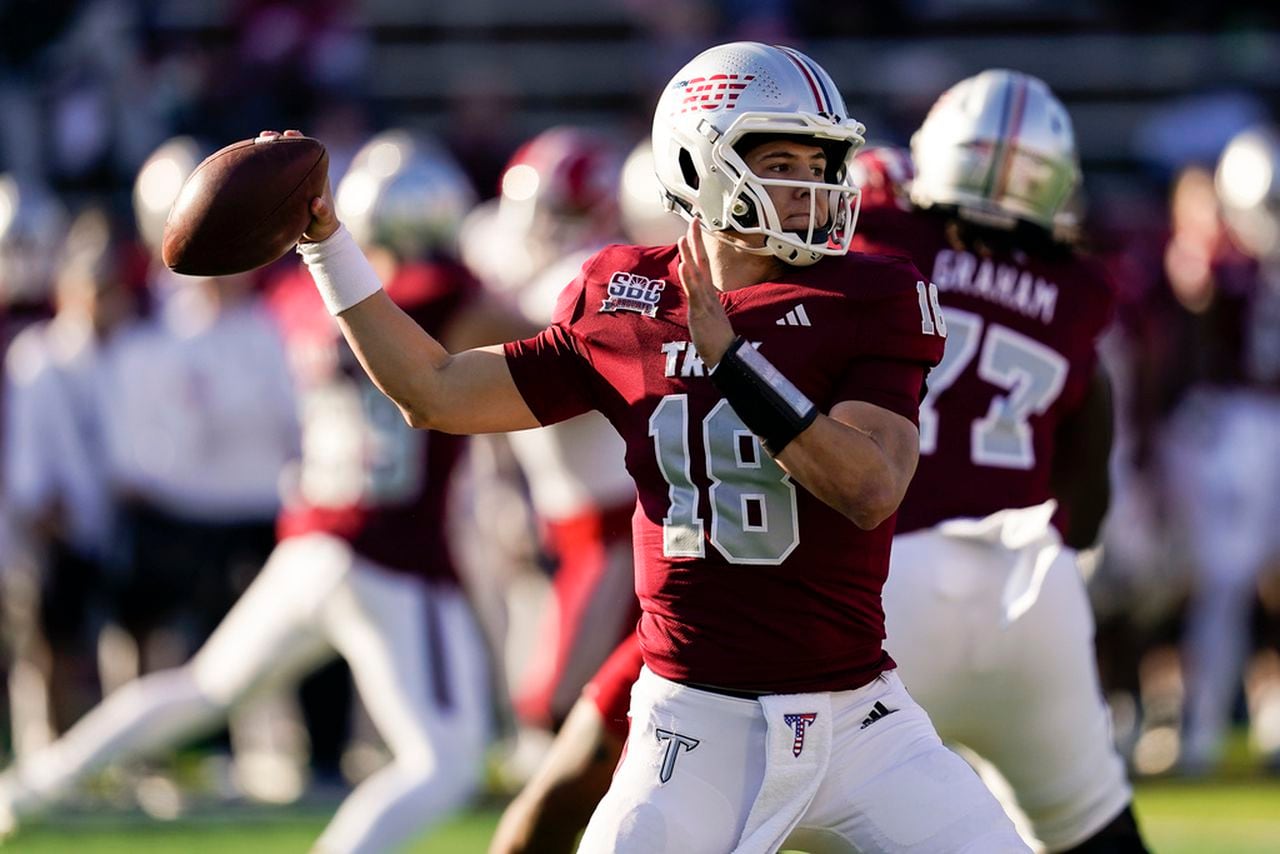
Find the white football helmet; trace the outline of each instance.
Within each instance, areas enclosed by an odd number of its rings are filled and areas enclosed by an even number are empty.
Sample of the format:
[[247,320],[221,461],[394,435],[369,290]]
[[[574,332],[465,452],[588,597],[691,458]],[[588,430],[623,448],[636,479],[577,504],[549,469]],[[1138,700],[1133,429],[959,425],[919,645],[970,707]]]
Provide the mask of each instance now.
[[1216,169],[1215,184],[1224,219],[1235,241],[1246,251],[1257,258],[1266,259],[1280,255],[1280,129],[1268,126],[1258,126],[1246,130],[1233,137],[1222,153]]
[[48,297],[67,227],[67,212],[60,200],[41,184],[19,179],[11,173],[0,174],[0,304],[40,302]]
[[168,140],[155,149],[143,164],[135,178],[132,194],[135,221],[139,235],[153,256],[159,257],[162,248],[164,226],[171,208],[185,181],[209,153],[214,149],[189,136],[178,136]]
[[[791,48],[742,41],[715,47],[697,56],[676,74],[663,92],[655,111],[652,140],[658,179],[664,188],[667,206],[688,219],[697,218],[707,230],[766,235],[765,251],[792,265],[808,265],[827,255],[846,254],[855,225],[858,190],[849,176],[849,163],[864,140],[864,125],[849,117],[842,97],[828,74],[810,58]],[[827,149],[828,167],[824,182],[772,179],[752,174],[734,147],[751,133],[808,137]],[[768,186],[811,187],[809,228],[802,234],[784,229],[767,192]],[[827,223],[815,222],[819,192],[828,193],[830,215]]]
[[1072,124],[1066,109],[1041,80],[1013,70],[988,70],[957,83],[939,97],[910,142],[916,170],[911,197],[919,206],[954,205],[965,216],[988,225],[1011,228],[1021,219],[1051,231],[1079,181],[1080,174]]
[[456,254],[459,223],[477,202],[476,192],[465,172],[443,145],[427,134],[394,128],[375,135],[361,147],[335,191],[336,214],[360,244],[385,246],[404,260],[420,259],[434,253]]

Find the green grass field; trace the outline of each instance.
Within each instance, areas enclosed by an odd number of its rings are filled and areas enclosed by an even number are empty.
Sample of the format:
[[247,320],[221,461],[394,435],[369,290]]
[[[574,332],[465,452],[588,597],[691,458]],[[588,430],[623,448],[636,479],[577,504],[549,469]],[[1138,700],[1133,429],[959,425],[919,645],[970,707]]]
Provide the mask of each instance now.
[[[123,815],[52,817],[15,835],[6,849],[39,854],[224,854],[228,852],[306,852],[328,816],[318,811],[248,807],[162,823]],[[1168,780],[1144,783],[1138,787],[1136,810],[1153,851],[1157,854],[1270,854],[1280,851],[1280,780],[1255,777],[1234,777],[1227,781],[1195,782]],[[417,854],[467,854],[484,851],[499,812],[496,807],[473,810],[441,827],[408,850]]]

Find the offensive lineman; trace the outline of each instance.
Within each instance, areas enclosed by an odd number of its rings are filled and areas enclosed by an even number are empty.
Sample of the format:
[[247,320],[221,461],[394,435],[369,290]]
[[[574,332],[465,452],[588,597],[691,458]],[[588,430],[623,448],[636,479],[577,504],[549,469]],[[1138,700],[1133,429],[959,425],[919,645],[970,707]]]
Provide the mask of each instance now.
[[958,83],[940,97],[911,142],[916,173],[907,203],[891,189],[902,185],[902,156],[865,151],[858,160],[880,192],[866,195],[855,248],[907,255],[938,285],[949,341],[920,408],[920,464],[900,511],[884,598],[888,649],[900,665],[904,681],[946,739],[963,743],[991,762],[1007,778],[1039,837],[1050,851],[1140,852],[1145,850],[1130,806],[1131,792],[1112,738],[1095,666],[1092,617],[1075,551],[1094,544],[1107,505],[1111,415],[1109,384],[1097,361],[1096,340],[1110,319],[1113,295],[1101,267],[1052,235],[1079,177],[1073,132],[1066,110],[1040,80],[1017,72],[992,69]]
[[664,91],[654,118],[654,147],[663,189],[692,222],[677,248],[610,247],[595,256],[561,295],[553,324],[533,339],[452,355],[395,307],[323,198],[313,201],[314,220],[301,250],[324,297],[365,367],[412,424],[457,433],[531,428],[599,408],[627,441],[627,465],[639,490],[634,526],[644,668],[632,694],[629,750],[586,832],[580,851],[774,851],[797,825],[847,851],[1024,851],[1015,830],[969,767],[942,746],[924,713],[903,690],[883,649],[879,591],[885,578],[893,515],[916,464],[918,436],[914,421],[925,376],[943,351],[935,304],[917,301],[921,278],[909,263],[880,257],[848,256],[855,193],[847,165],[863,138],[826,73],[796,50],[739,42],[710,49],[683,68]]

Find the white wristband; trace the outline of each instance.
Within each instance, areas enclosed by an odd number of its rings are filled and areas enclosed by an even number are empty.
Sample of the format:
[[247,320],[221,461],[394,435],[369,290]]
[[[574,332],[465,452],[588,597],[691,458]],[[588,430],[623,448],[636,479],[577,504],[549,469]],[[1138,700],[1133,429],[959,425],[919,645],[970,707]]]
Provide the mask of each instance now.
[[335,316],[363,301],[383,287],[373,268],[345,226],[341,227],[323,241],[298,243],[297,251],[305,263],[330,314]]

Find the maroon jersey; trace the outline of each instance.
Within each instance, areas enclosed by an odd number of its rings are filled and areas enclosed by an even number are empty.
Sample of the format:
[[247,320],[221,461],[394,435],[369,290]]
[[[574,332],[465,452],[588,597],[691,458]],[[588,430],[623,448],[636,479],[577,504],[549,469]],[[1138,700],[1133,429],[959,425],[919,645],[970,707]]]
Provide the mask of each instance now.
[[1033,506],[1051,498],[1050,475],[1058,424],[1083,402],[1097,362],[1096,340],[1112,314],[1113,293],[1101,265],[1063,248],[1051,257],[1033,257],[1023,252],[994,252],[985,256],[954,246],[948,238],[946,220],[941,215],[887,204],[863,209],[854,240],[854,250],[897,253],[912,259],[936,287],[943,308],[948,337],[945,357],[929,377],[929,391],[920,409],[921,459],[898,516],[897,533],[904,533],[958,517],[982,517],[1003,509]]
[[[432,579],[456,579],[444,532],[447,485],[463,446],[461,437],[408,427],[397,408],[367,378],[324,306],[307,272],[300,269],[277,284],[269,301],[282,326],[298,385],[303,435],[303,452],[294,486],[277,523],[281,539],[320,531],[346,539],[360,555],[386,567]],[[472,293],[472,280],[457,267],[416,264],[403,266],[386,286],[387,294],[428,332],[437,335]]]
[[[864,684],[892,663],[880,648],[884,634],[880,592],[886,576],[892,521],[865,532],[790,479],[722,398],[690,341],[676,249],[611,246],[594,256],[560,297],[552,325],[538,336],[506,346],[510,370],[528,406],[544,425],[599,408],[627,443],[626,463],[639,495],[633,522],[637,591],[643,611],[638,631],[646,664],[661,677],[730,688],[776,692],[849,689]],[[941,336],[923,333],[915,267],[897,258],[831,258],[808,268],[790,268],[782,279],[720,295],[734,327],[824,412],[844,400],[865,400],[915,420],[923,378],[942,353]]]
[[1260,391],[1280,391],[1280,264],[1262,264],[1228,245],[1214,258],[1210,271],[1212,279],[1212,300],[1199,312],[1179,311],[1173,335],[1181,348],[1179,369],[1184,382],[1232,388],[1250,388]]

